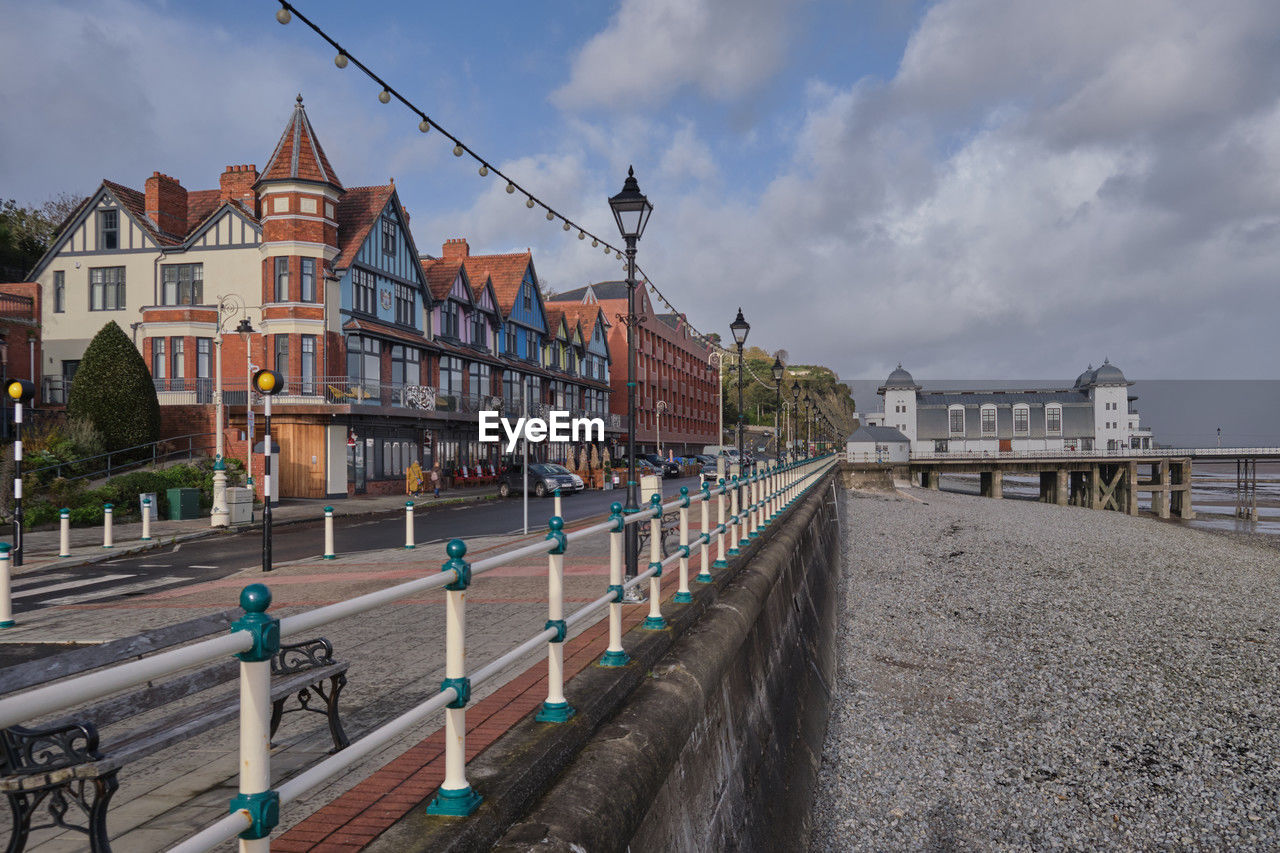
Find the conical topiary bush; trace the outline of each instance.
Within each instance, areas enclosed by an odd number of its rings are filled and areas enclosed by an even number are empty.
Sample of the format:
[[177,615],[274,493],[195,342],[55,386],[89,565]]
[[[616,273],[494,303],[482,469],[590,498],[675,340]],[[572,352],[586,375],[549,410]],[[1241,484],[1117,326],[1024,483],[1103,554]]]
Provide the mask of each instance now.
[[85,351],[69,392],[67,404],[68,416],[87,418],[101,435],[106,449],[112,451],[156,441],[159,437],[160,415],[157,394],[151,375],[141,355],[126,334],[116,322],[110,320],[95,336]]

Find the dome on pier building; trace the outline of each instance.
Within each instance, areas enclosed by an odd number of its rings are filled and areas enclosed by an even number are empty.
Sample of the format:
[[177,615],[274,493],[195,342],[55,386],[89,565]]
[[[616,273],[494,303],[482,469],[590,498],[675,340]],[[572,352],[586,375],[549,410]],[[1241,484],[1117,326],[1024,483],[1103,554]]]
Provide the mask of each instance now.
[[920,390],[922,387],[916,384],[911,374],[899,363],[896,369],[892,371],[888,378],[882,387],[883,390]]
[[1091,363],[1090,363],[1086,370],[1079,375],[1076,380],[1074,386],[1076,388],[1081,388],[1086,387],[1093,382],[1094,372]]
[[1119,385],[1126,386],[1130,384],[1126,379],[1121,370],[1116,366],[1110,363],[1109,360],[1104,360],[1104,364],[1093,373],[1092,385]]

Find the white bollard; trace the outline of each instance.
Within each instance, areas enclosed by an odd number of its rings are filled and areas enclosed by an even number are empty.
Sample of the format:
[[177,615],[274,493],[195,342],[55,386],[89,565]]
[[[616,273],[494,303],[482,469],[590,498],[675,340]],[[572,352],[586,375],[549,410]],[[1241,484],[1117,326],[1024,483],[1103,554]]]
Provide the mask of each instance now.
[[278,819],[278,805],[274,817],[269,808],[263,808],[262,800],[271,798],[270,746],[269,737],[272,706],[271,695],[271,659],[279,646],[279,625],[265,613],[271,602],[270,590],[262,584],[251,584],[242,590],[240,600],[245,616],[233,624],[233,630],[247,630],[253,633],[258,641],[251,650],[237,655],[240,659],[239,734],[239,775],[238,796],[231,801],[232,810],[248,808],[252,816],[257,811],[260,820],[254,820],[254,825],[263,836],[255,838],[240,838],[239,853],[268,853],[270,846],[269,834]]
[[324,508],[325,518],[325,538],[323,559],[336,559],[334,544],[334,535],[333,506],[327,506]]
[[470,581],[470,566],[462,559],[466,552],[465,542],[454,538],[446,549],[450,558],[442,567],[442,571],[455,571],[458,580],[446,586],[446,669],[441,691],[452,688],[456,695],[455,701],[446,706],[445,729],[445,746],[446,754],[445,777],[434,798],[425,811],[429,814],[455,816],[468,816],[474,812],[483,798],[468,784],[465,771],[466,706],[470,699],[470,681],[465,674],[465,594]]
[[541,722],[565,722],[575,714],[575,710],[569,705],[564,695],[564,645],[567,629],[563,614],[564,551],[566,546],[566,539],[563,533],[563,520],[558,516],[553,516],[549,521],[548,540],[555,540],[558,544],[549,551],[548,592],[548,620],[545,627],[556,629],[557,635],[548,641],[548,695],[534,719]]
[[112,527],[113,517],[113,505],[109,503],[104,504],[104,528],[103,526],[104,535],[103,548],[113,548],[113,531]]
[[710,490],[709,485],[704,483],[702,489],[701,518],[701,527],[702,535],[700,547],[701,559],[701,569],[696,579],[699,583],[708,583],[713,580],[709,570],[710,536]]
[[610,521],[614,525],[609,534],[610,553],[609,590],[615,595],[609,606],[609,644],[599,663],[606,667],[625,666],[629,659],[622,646],[622,621],[624,524],[621,503],[615,502],[610,507]]
[[7,543],[0,543],[0,629],[13,627],[15,623],[12,617],[11,584],[11,546]]
[[554,491],[554,509],[553,516],[563,519],[561,497],[561,489],[557,487]]
[[679,538],[680,542],[679,581],[678,589],[672,600],[677,603],[692,603],[692,596],[688,586],[689,556],[688,506],[689,505],[688,488],[683,485],[680,490],[681,502],[679,512]]
[[406,510],[405,529],[405,549],[415,549],[414,515],[415,507],[414,502],[410,500],[406,502],[405,509]]
[[71,556],[70,549],[70,512],[69,508],[62,508],[60,511],[60,536],[59,557],[67,557]]
[[650,570],[657,566],[657,572],[650,577],[649,612],[642,624],[643,628],[651,630],[662,630],[668,626],[660,610],[662,558],[661,551],[661,496],[656,493],[651,497],[650,506],[656,512],[650,519]]
[[141,541],[150,541],[150,526],[151,506],[150,497],[145,497],[142,502],[142,524]]

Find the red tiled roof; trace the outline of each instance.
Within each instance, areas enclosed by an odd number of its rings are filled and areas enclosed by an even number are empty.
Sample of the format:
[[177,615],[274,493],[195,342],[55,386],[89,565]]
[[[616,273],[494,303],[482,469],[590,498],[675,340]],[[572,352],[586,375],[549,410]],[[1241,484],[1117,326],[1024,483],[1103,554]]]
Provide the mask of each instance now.
[[394,185],[348,188],[338,204],[336,213],[340,254],[334,261],[334,267],[339,270],[348,268],[354,260],[379,215],[394,191]]
[[328,184],[340,190],[344,187],[333,170],[311,126],[299,95],[293,112],[277,145],[258,182],[278,180],[301,180]]
[[427,281],[432,296],[437,300],[443,300],[447,298],[459,271],[462,267],[461,262],[442,259],[421,259],[420,264]]
[[484,281],[487,276],[492,282],[494,293],[498,301],[498,307],[504,316],[509,316],[517,298],[524,275],[532,260],[531,250],[517,253],[486,255],[470,255],[463,260],[471,282]]
[[377,321],[362,319],[349,319],[342,327],[345,332],[357,331],[382,336],[409,343],[419,347],[429,344],[427,340],[418,334],[386,325]]
[[146,216],[146,202],[144,193],[111,181],[104,180],[103,184],[110,189],[119,201],[158,244],[167,246],[176,245],[181,242],[181,235],[177,237],[161,232],[151,220]]
[[217,188],[212,190],[205,190],[189,191],[187,197],[188,208],[187,215],[187,234],[191,233],[213,213],[222,206],[221,193]]
[[581,325],[584,346],[589,343],[596,325],[603,313],[597,304],[578,304],[556,303],[556,308],[564,313],[571,323],[575,321]]

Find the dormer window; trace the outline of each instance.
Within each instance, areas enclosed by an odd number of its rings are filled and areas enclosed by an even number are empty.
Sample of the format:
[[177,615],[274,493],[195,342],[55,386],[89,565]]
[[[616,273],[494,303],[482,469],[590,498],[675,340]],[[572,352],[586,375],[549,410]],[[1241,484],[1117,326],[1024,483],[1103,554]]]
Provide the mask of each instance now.
[[459,336],[459,306],[454,300],[446,300],[443,304],[441,310],[441,335],[448,337],[457,339]]
[[119,248],[119,218],[117,210],[103,210],[98,212],[97,218],[98,224],[98,247],[99,251],[108,250],[115,250]]
[[532,303],[532,296],[528,287],[526,286],[523,291],[523,308],[527,311],[532,311],[533,306]]
[[396,252],[396,231],[395,224],[391,219],[384,217],[381,221],[382,243],[382,250],[385,255],[394,255]]
[[471,342],[474,346],[483,347],[487,346],[486,335],[486,329],[487,323],[484,315],[478,311],[472,311],[472,333]]

